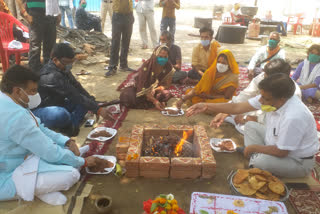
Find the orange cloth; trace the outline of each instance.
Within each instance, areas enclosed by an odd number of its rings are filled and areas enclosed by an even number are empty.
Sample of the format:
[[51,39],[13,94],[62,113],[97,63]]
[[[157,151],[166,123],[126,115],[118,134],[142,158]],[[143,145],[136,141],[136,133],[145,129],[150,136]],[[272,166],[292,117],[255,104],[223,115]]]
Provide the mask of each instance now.
[[[238,80],[239,68],[237,63],[231,51],[229,50],[224,50],[220,52],[216,58],[213,63],[206,71],[199,82],[194,88],[196,95],[203,93],[210,95],[220,94],[224,91],[223,90],[229,87],[232,87],[237,88],[238,86]],[[233,72],[222,76],[216,79],[216,75],[217,69],[216,70],[217,60],[221,54],[226,55],[228,60],[229,68]],[[197,96],[191,99],[193,103],[202,102],[227,102],[228,100],[224,98],[212,99],[203,99]]]
[[267,49],[268,55],[267,59],[268,58],[271,56],[275,55],[280,49],[279,44],[275,49],[271,50],[270,51],[269,46]]

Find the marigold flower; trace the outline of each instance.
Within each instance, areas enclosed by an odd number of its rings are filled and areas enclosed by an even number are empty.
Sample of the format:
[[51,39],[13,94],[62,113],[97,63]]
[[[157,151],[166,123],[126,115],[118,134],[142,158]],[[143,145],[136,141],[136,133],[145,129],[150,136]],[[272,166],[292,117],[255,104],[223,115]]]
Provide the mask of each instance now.
[[160,214],[167,214],[167,212],[165,211],[161,211]]
[[133,155],[133,158],[134,160],[138,158],[139,155],[136,153]]
[[170,204],[167,204],[165,208],[168,210],[171,210],[172,208]]
[[166,203],[166,199],[164,198],[160,198],[160,202],[161,204],[165,204]]
[[177,204],[177,200],[175,199],[173,199],[172,202],[172,204]]
[[173,204],[175,205],[172,205],[172,208],[175,212],[176,211],[180,208],[179,207],[177,204]]
[[228,209],[227,214],[238,214],[234,212],[235,211],[229,210]]
[[127,157],[127,161],[128,159],[130,161],[132,158],[131,154],[130,156],[129,154]]

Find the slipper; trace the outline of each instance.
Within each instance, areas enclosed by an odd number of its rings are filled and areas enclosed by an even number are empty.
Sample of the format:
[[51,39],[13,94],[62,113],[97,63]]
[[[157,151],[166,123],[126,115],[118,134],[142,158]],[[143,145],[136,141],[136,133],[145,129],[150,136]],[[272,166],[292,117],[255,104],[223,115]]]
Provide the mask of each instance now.
[[88,75],[91,73],[84,70],[82,70],[78,73],[75,74],[79,76],[80,75]]

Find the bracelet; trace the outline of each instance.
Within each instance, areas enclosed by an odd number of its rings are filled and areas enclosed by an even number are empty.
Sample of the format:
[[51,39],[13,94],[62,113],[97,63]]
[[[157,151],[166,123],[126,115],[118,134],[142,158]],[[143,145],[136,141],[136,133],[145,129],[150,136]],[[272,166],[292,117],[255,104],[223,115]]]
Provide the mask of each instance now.
[[88,166],[86,158],[85,160],[84,158],[85,162],[83,166],[83,167],[87,167]]

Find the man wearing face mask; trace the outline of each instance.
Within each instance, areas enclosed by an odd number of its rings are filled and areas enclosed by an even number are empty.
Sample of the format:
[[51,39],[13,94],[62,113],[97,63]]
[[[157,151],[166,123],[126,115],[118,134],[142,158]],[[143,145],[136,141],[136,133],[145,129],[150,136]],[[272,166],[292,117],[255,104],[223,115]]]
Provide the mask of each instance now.
[[192,57],[192,68],[193,69],[188,72],[188,77],[196,82],[198,82],[201,78],[206,70],[210,67],[216,58],[218,53],[218,49],[221,47],[220,45],[217,41],[213,40],[213,34],[214,34],[213,30],[205,27],[204,27],[200,29],[200,33],[201,41],[197,46],[193,48]]
[[86,0],[80,0],[78,9],[76,11],[75,17],[76,21],[76,25],[78,29],[90,31],[93,29],[95,31],[102,32],[101,21],[102,20],[98,17],[84,10],[86,9],[87,4]]
[[59,129],[70,136],[76,136],[78,133],[80,124],[83,120],[85,115],[89,110],[101,116],[105,119],[112,119],[112,118],[106,109],[99,107],[94,97],[89,94],[75,78],[71,72],[72,64],[74,60],[74,51],[68,44],[60,43],[55,46],[52,52],[51,60],[41,69],[39,85],[39,92],[42,100],[39,108],[33,109],[33,113],[49,128],[55,128]]
[[75,142],[67,137],[46,128],[36,116],[30,111],[30,107],[37,105],[39,102],[37,89],[39,78],[38,74],[25,67],[18,65],[14,65],[4,74],[1,81],[0,104],[1,123],[0,136],[0,201],[7,200],[11,200],[20,198],[27,201],[32,201],[35,196],[47,203],[54,205],[61,205],[66,203],[67,199],[60,191],[67,190],[79,180],[80,174],[76,168],[83,166],[95,166],[95,161],[94,157],[89,157],[85,158],[79,157],[79,150]]
[[[241,91],[238,96],[233,96],[231,102],[236,103],[245,102],[254,97],[260,94],[259,87],[259,83],[265,78],[271,75],[279,73],[285,74],[289,76],[291,71],[291,67],[289,63],[282,59],[278,58],[278,59],[271,60],[268,64],[266,64],[264,68],[264,72],[255,77],[250,83],[247,88]],[[258,122],[264,125],[265,121],[265,112],[258,110],[259,111],[250,112],[246,114],[232,115],[225,114],[221,113],[217,114],[214,119],[218,127],[225,121],[230,123],[234,125],[237,130],[242,134],[244,133],[244,127],[247,122],[252,121]],[[301,91],[298,85],[294,84],[296,85],[295,95],[301,99]]]
[[[189,116],[207,111],[214,112],[220,112],[230,114],[241,114],[260,109],[267,112],[265,125],[254,122],[248,122],[245,127],[244,138],[245,149],[238,149],[238,151],[243,153],[245,157],[250,158],[249,167],[254,167],[266,170],[280,177],[303,177],[309,175],[314,165],[314,155],[318,152],[319,148],[316,125],[313,115],[310,111],[297,96],[293,96],[295,89],[295,84],[288,75],[282,74],[274,74],[264,79],[259,83],[260,95],[250,99],[246,102],[238,103],[223,103],[217,104],[199,103],[187,109],[187,116]],[[210,125],[216,127],[216,121],[213,120]]]
[[262,72],[262,70],[267,63],[273,59],[282,58],[280,59],[285,59],[285,50],[283,49],[279,46],[280,38],[280,34],[277,32],[271,32],[269,37],[268,44],[269,45],[264,46],[257,50],[257,51],[250,61],[249,65],[248,66],[249,74],[249,78],[250,80],[257,75]]

